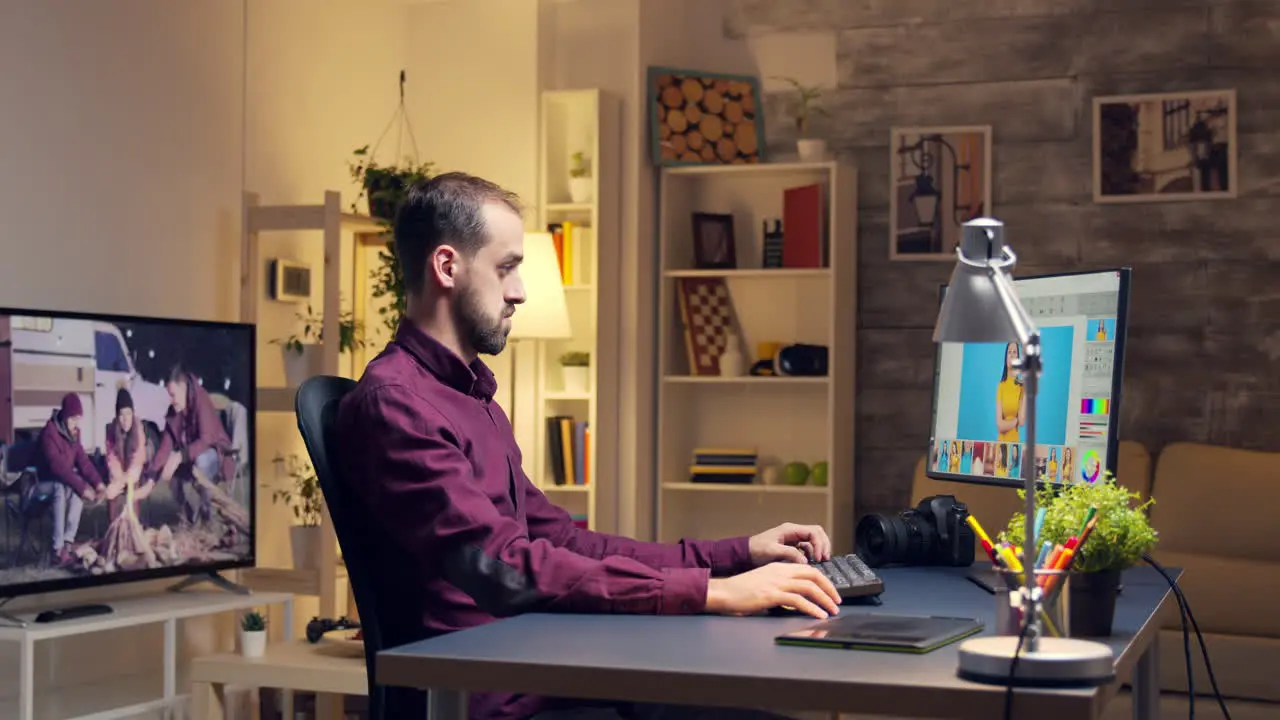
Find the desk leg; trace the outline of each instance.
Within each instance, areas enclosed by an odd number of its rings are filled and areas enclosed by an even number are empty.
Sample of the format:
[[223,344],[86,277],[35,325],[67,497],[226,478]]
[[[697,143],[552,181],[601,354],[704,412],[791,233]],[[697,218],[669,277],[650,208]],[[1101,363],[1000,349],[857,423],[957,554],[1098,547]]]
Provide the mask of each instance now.
[[34,720],[34,641],[28,638],[21,639],[20,648],[20,669],[18,693],[19,697],[19,720]]
[[225,716],[225,706],[224,687],[220,684],[204,682],[192,682],[191,687],[191,714],[192,720],[223,720]]
[[[290,599],[283,602],[283,634],[285,642],[292,642],[294,638],[294,601]],[[294,720],[294,692],[289,689],[280,689],[280,701],[283,720]]]
[[1159,704],[1160,700],[1159,645],[1158,635],[1138,659],[1131,682],[1134,720],[1157,720],[1160,716]]
[[428,690],[427,708],[427,720],[467,720],[467,695],[464,691],[437,689]]
[[332,693],[316,693],[316,720],[343,720],[345,713],[345,696],[340,694]]
[[166,703],[166,713],[171,713],[176,696],[176,619],[170,618],[164,622],[163,653],[163,696]]

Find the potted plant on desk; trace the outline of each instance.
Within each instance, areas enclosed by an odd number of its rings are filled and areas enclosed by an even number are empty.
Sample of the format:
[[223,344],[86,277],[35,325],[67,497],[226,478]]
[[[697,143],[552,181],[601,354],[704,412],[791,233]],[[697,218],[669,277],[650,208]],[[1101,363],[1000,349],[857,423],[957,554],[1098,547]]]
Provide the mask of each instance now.
[[322,538],[320,525],[323,508],[323,494],[318,485],[318,479],[311,464],[294,455],[276,459],[285,464],[285,470],[292,482],[290,487],[273,491],[273,500],[289,505],[297,523],[290,528],[291,550],[295,569],[318,569],[320,565],[320,545]]
[[[1080,536],[1085,525],[1092,519],[1094,525],[1087,538],[1070,562],[1066,587],[1069,617],[1069,635],[1080,637],[1105,637],[1111,634],[1116,598],[1120,591],[1121,572],[1142,561],[1143,555],[1151,551],[1157,541],[1157,534],[1148,521],[1147,508],[1154,500],[1141,501],[1141,496],[1119,485],[1108,472],[1104,479],[1092,483],[1084,482],[1063,486],[1046,485],[1037,492],[1037,506],[1044,509],[1044,519],[1037,537],[1037,546],[1049,541],[1054,548]],[[1000,539],[1018,548],[1023,543],[1025,514],[1015,512]],[[1025,500],[1025,490],[1018,490],[1019,496]]]
[[[322,373],[322,349],[324,316],[315,312],[309,303],[305,314],[299,313],[297,317],[301,325],[300,332],[272,342],[282,346],[286,384],[289,388],[297,388],[308,378]],[[353,311],[345,310],[339,316],[339,353],[346,353],[365,346],[364,326],[355,320]]]
[[240,643],[242,656],[249,658],[259,658],[264,656],[267,638],[265,617],[257,611],[249,611],[242,616],[241,621]]

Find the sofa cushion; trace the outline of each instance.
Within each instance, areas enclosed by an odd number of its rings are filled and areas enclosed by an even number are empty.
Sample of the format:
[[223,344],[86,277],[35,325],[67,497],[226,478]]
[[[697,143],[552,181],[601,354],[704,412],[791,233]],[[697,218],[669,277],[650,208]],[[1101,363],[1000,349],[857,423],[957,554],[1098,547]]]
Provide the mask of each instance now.
[[[1224,698],[1240,698],[1259,701],[1280,702],[1280,685],[1275,684],[1275,669],[1280,657],[1280,639],[1210,633],[1204,633],[1204,639],[1219,688]],[[1162,690],[1186,693],[1188,688],[1183,640],[1181,630],[1160,630],[1159,643],[1159,668]],[[1213,691],[1196,636],[1192,630],[1190,640],[1196,693],[1200,704],[1206,702],[1204,696],[1212,697]],[[1211,714],[1221,717],[1216,707]]]
[[[1280,614],[1275,611],[1280,593],[1280,564],[1201,554],[1170,552],[1158,545],[1152,556],[1163,566],[1182,568],[1184,572],[1178,583],[1202,631],[1228,635],[1249,635],[1280,639]],[[1173,602],[1161,617],[1161,626],[1168,629],[1180,628],[1178,608]]]

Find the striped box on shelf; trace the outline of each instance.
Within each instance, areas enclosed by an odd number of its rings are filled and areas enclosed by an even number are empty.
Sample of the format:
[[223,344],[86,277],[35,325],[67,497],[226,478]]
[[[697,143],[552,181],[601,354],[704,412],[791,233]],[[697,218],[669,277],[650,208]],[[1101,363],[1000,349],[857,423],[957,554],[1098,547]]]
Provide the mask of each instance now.
[[757,452],[753,449],[695,448],[693,462],[689,469],[691,482],[700,483],[724,483],[749,484],[754,482],[758,473]]
[[554,485],[588,485],[590,480],[587,470],[589,464],[585,461],[589,456],[591,435],[587,422],[576,420],[573,416],[557,415],[546,418],[547,455],[549,460]]

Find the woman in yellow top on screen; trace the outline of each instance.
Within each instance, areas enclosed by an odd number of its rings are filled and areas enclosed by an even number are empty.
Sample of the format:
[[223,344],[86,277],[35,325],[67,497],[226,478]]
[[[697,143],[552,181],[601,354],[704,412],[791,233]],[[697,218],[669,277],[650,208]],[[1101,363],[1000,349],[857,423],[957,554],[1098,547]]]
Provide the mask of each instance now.
[[960,441],[957,440],[952,443],[952,448],[949,460],[949,467],[948,469],[950,473],[958,473],[960,468],[961,452],[961,448]]
[[1051,447],[1049,455],[1047,474],[1049,482],[1057,482],[1058,478],[1057,474],[1058,470],[1057,449]]
[[996,420],[999,442],[1020,442],[1020,428],[1025,422],[1026,407],[1020,371],[1013,367],[1015,361],[1020,358],[1020,349],[1018,343],[1008,343],[1002,375],[997,387],[996,398]]
[[1062,478],[1062,482],[1073,482],[1077,479],[1073,475],[1074,471],[1072,459],[1072,450],[1070,446],[1064,446],[1063,451],[1061,468]]

